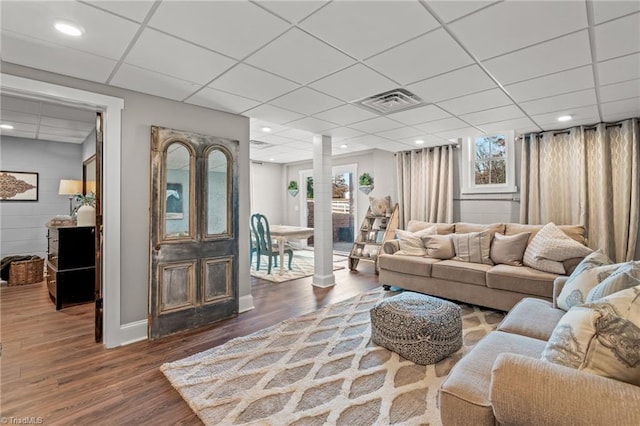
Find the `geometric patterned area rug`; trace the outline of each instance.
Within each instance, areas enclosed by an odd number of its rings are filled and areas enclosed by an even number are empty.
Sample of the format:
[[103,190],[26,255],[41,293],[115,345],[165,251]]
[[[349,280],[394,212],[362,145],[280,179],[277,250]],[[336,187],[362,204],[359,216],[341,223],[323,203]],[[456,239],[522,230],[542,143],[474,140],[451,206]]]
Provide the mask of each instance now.
[[[310,276],[314,274],[314,252],[310,250],[295,250],[292,262],[292,270],[288,270],[288,255],[285,254],[285,265],[284,272],[280,275],[280,267],[272,266],[271,274],[267,274],[267,264],[268,260],[266,256],[262,256],[262,260],[260,266],[260,270],[256,272],[256,259],[251,264],[250,275],[273,282],[279,283],[292,280]],[[345,256],[338,256],[334,255],[333,259],[334,261],[333,270],[345,269],[344,265],[336,265],[335,262],[341,262],[349,259]]]
[[206,425],[389,425],[441,424],[436,399],[438,388],[454,364],[503,319],[503,313],[462,304],[464,345],[460,350],[434,365],[417,365],[371,342],[369,310],[375,303],[393,294],[379,289],[326,307],[313,313],[288,320],[250,335],[234,339],[220,346],[178,361],[164,364],[160,369],[192,409]]

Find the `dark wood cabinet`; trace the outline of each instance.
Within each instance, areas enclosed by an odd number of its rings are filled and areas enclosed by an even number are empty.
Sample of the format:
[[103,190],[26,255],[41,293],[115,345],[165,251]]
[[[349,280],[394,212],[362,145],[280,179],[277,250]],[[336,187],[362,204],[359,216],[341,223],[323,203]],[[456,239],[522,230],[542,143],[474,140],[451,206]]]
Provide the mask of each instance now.
[[48,227],[47,281],[49,293],[58,310],[70,305],[93,301],[95,297],[95,227],[73,227]]

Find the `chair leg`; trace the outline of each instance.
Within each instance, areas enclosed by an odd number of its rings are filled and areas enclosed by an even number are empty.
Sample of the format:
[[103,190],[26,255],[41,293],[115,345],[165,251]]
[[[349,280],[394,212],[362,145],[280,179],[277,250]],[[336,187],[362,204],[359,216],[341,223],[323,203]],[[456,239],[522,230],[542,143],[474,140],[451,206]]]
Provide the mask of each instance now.
[[269,258],[268,263],[268,274],[271,274],[272,264],[272,256],[269,255],[268,258]]
[[274,267],[278,267],[278,261],[279,255],[275,255],[274,257],[273,255],[274,263]]
[[293,253],[291,252],[289,252],[289,259],[288,264],[289,270],[292,270],[292,261]]
[[261,258],[261,254],[260,251],[257,251],[256,254],[256,259],[257,263],[256,267],[256,271],[259,271],[260,269]]

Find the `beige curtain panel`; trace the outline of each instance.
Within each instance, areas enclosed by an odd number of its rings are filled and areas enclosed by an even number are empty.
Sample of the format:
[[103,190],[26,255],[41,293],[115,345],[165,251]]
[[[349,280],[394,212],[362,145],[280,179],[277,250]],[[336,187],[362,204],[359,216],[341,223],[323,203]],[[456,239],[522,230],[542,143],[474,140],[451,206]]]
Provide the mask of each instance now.
[[601,249],[615,262],[634,260],[640,217],[640,139],[638,119],[630,119],[614,124],[599,124],[594,127],[575,127],[566,132],[546,132],[539,134],[532,134],[523,140],[521,170],[521,202],[520,223],[541,224],[552,222],[559,224],[581,224],[586,225],[590,248]]
[[401,152],[396,153],[397,190],[400,215],[400,227],[404,228],[409,220],[418,220],[432,222],[446,222],[451,223],[453,219],[453,154],[451,145]]

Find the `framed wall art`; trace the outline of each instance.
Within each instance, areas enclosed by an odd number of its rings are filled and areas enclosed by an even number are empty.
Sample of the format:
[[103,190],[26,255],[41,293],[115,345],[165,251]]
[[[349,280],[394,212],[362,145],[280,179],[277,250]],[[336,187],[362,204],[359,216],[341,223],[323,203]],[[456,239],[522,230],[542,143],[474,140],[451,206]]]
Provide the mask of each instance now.
[[0,171],[0,201],[38,201],[38,188],[39,174],[35,172],[26,172]]

